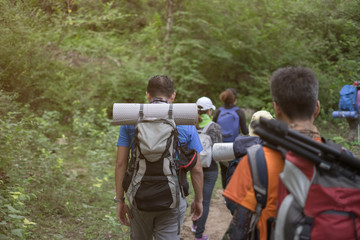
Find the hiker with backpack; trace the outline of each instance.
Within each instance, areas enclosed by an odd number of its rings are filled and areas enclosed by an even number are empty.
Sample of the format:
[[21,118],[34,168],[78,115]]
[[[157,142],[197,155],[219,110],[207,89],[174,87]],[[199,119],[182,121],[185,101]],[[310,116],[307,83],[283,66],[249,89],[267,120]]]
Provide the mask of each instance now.
[[212,112],[216,109],[212,102],[210,98],[204,97],[200,97],[196,102],[198,109],[198,120],[197,127],[200,139],[202,143],[203,150],[200,154],[200,159],[202,164],[204,181],[203,182],[203,213],[201,217],[197,220],[193,222],[191,229],[195,234],[195,240],[206,240],[210,238],[206,235],[203,234],[205,230],[205,226],[209,212],[210,203],[212,194],[218,175],[218,168],[217,163],[213,160],[212,155],[212,148],[213,144],[217,143],[222,142],[222,138],[221,127],[217,123],[213,122],[211,118]]
[[355,81],[352,85],[348,84],[344,85],[341,89],[339,93],[340,97],[339,102],[339,111],[334,111],[332,115],[336,118],[337,117],[345,117],[349,125],[349,129],[348,142],[353,142],[357,134],[357,130],[359,123],[360,101],[360,81]]
[[[259,138],[259,136],[255,134],[252,126],[254,122],[259,121],[260,117],[268,119],[273,119],[273,116],[269,112],[264,110],[261,110],[256,112],[252,116],[248,127],[249,131],[249,136],[239,135],[235,140],[233,144],[233,148],[235,159],[230,162],[226,174],[226,185],[228,184],[237,166],[242,159],[247,153],[248,148],[254,145],[263,145],[263,140]],[[235,203],[229,199],[225,198],[227,208],[228,208],[233,216],[235,208]],[[260,173],[262,176],[267,177],[267,173],[265,171],[264,173]]]
[[[217,123],[221,126],[223,138],[223,142],[234,142],[235,138],[239,135],[240,131],[241,131],[243,135],[248,135],[248,129],[246,125],[246,119],[245,114],[243,110],[236,106],[237,100],[237,91],[233,88],[228,88],[220,94],[219,98],[223,103],[225,105],[216,110],[214,114],[213,121]],[[225,190],[226,182],[226,173],[228,164],[224,162],[219,163],[221,170],[222,186]]]
[[[284,167],[284,161],[281,152],[273,149],[268,144],[261,147],[255,145],[248,149],[248,154],[239,163],[229,183],[224,192],[225,196],[230,199],[236,204],[234,214],[228,230],[226,232],[223,239],[258,239],[265,240],[268,236],[268,225],[276,216],[276,209],[278,197],[278,191],[279,175],[282,171]],[[287,67],[276,70],[272,75],[270,81],[270,87],[275,114],[277,119],[287,123],[289,127],[311,138],[321,141],[320,134],[314,124],[314,120],[318,115],[320,111],[320,103],[318,100],[318,81],[313,73],[310,69],[301,67]],[[250,169],[256,167],[260,171],[265,169],[268,177],[262,180],[259,176],[252,176]],[[258,182],[257,187],[253,187],[253,181]]]
[[[189,148],[189,151],[181,150],[185,153],[189,152],[194,154],[189,155],[193,167],[190,172],[195,195],[194,201],[191,205],[192,220],[198,220],[202,214],[202,201],[203,173],[198,153],[203,150],[195,125],[181,125],[175,126],[172,114],[172,103],[175,99],[174,84],[169,77],[161,75],[151,77],[147,86],[146,96],[150,104],[169,104],[168,118],[154,119],[143,119],[143,113],[139,112],[139,119],[137,125],[124,125],[120,127],[118,142],[118,147],[115,174],[116,195],[113,200],[117,203],[117,215],[120,223],[130,227],[130,238],[134,240],[153,239],[180,239],[180,231],[187,205],[185,197],[187,195],[185,187],[180,181],[181,177],[177,172],[180,159],[179,150]],[[128,203],[125,203],[124,191],[126,192]]]
[[[360,159],[354,157],[352,153],[334,142],[324,140],[319,142],[290,128],[286,123],[274,120],[267,120],[262,118],[255,125],[255,131],[260,137],[274,148],[282,152],[285,160],[284,170],[280,175],[277,214],[276,220],[270,222],[269,227],[274,230],[270,232],[268,239],[284,240],[291,239],[308,239],[345,240],[360,239],[360,230],[359,226],[360,218]],[[271,225],[275,225],[274,229]]]

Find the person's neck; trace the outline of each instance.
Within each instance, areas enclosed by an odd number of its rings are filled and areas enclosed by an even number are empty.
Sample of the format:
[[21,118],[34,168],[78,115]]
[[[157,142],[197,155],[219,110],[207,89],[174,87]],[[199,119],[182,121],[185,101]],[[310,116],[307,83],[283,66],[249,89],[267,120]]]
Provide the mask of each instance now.
[[149,102],[152,103],[160,102],[163,103],[170,103],[172,102],[168,99],[164,97],[156,97],[149,99]]
[[288,122],[290,128],[308,136],[313,138],[317,137],[320,138],[321,136],[317,128],[313,123],[313,121],[309,120],[294,120]]

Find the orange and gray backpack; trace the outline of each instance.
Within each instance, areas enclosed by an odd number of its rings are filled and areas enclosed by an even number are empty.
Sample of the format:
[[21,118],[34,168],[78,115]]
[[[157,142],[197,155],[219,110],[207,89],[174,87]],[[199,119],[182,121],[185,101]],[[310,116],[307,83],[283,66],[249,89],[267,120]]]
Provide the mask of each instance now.
[[278,199],[278,211],[274,230],[269,238],[279,240],[306,239],[317,240],[321,239],[328,240],[351,240],[360,238],[360,160],[356,158],[348,151],[337,144],[329,142],[318,142],[309,137],[288,128],[287,124],[274,120],[268,120],[261,118],[254,132],[260,136],[263,140],[282,150],[285,155],[285,162],[284,169],[280,176],[281,181],[286,189],[286,194],[280,193]]

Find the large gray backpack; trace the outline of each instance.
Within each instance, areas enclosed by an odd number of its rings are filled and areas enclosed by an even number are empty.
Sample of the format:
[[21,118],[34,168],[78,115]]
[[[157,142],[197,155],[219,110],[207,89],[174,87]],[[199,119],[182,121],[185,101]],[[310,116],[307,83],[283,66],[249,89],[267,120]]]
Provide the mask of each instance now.
[[180,199],[180,192],[179,183],[177,175],[178,163],[176,160],[176,149],[178,146],[178,132],[173,117],[172,104],[169,104],[169,109],[168,116],[164,118],[145,118],[143,112],[143,106],[141,104],[138,122],[136,125],[134,140],[134,145],[132,149],[129,167],[124,179],[123,185],[127,195],[130,204],[143,211],[159,211],[178,208]]

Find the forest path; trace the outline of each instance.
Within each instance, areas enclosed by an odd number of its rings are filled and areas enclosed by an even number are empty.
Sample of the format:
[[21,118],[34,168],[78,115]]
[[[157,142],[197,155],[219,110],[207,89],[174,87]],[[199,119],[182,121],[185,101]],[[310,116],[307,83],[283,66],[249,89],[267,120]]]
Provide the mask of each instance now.
[[[223,189],[214,189],[216,195],[212,197],[210,205],[210,209],[208,217],[205,228],[204,234],[209,236],[210,240],[221,240],[224,234],[227,229],[232,218],[231,214],[224,203],[224,198],[222,197]],[[194,234],[191,230],[192,222],[190,213],[187,210],[181,232],[181,240],[194,240],[195,238]]]

